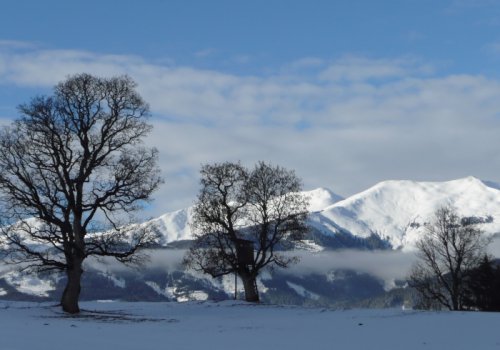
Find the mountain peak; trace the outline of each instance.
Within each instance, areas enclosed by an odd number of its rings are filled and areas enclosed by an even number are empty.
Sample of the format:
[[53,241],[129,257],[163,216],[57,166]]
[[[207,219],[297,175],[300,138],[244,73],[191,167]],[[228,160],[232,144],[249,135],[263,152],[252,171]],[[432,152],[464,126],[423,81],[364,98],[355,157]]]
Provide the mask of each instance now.
[[482,180],[476,177],[472,176],[467,177],[455,180],[454,181],[458,183],[461,183],[465,185],[469,185],[473,184],[479,186],[485,186],[496,190],[500,190],[500,184],[497,183],[492,181]]
[[[454,180],[441,182],[422,182],[406,180],[390,180],[381,182],[366,190],[344,199],[327,188],[322,187],[301,193],[309,197],[309,209],[313,219],[320,223],[325,223],[324,231],[334,234],[339,230],[361,237],[367,237],[375,232],[389,240],[393,247],[411,247],[421,235],[425,223],[429,222],[438,208],[449,205],[455,207],[461,216],[474,216],[481,218],[494,217],[493,222],[483,226],[487,233],[500,232],[500,185],[471,176]],[[181,240],[193,239],[190,224],[192,220],[192,207],[165,214],[153,220],[165,237],[165,243]]]
[[389,240],[393,247],[411,247],[421,235],[424,224],[432,220],[433,215],[438,208],[445,206],[453,206],[461,216],[472,216],[483,218],[491,216],[495,218],[494,222],[483,227],[489,233],[500,232],[500,220],[495,219],[500,210],[500,195],[498,190],[475,177],[470,176],[460,179],[441,182],[423,182],[400,180],[383,181],[368,189],[333,205],[321,213],[346,231],[358,236],[366,237],[376,232]]
[[344,198],[336,194],[328,188],[321,187],[312,190],[303,192],[306,196],[310,197],[309,198],[309,202],[308,211],[313,212],[320,211],[344,199]]

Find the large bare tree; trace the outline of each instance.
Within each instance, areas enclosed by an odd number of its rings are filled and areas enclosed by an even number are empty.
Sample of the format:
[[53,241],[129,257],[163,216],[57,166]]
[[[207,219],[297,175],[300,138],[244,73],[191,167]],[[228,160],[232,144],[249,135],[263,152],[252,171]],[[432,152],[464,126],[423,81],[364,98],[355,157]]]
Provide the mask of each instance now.
[[161,182],[157,159],[157,150],[144,147],[141,143],[152,128],[147,122],[148,106],[136,91],[136,85],[127,75],[107,79],[85,74],[79,74],[68,78],[56,86],[52,95],[33,98],[30,102],[19,107],[21,117],[0,132],[0,191],[4,222],[2,232],[3,241],[6,245],[10,262],[19,262],[24,269],[38,271],[57,269],[66,272],[67,283],[61,298],[61,304],[64,312],[79,313],[79,298],[83,261],[90,256],[111,256],[123,262],[138,260],[137,251],[155,242],[157,237],[153,230],[145,228],[130,230],[119,225],[146,201]]
[[489,241],[477,227],[466,220],[459,217],[454,209],[449,207],[443,207],[436,211],[433,221],[427,225],[425,234],[417,243],[419,261],[415,265],[410,276],[410,285],[416,289],[420,295],[424,304],[431,305],[435,304],[453,310],[461,310],[465,308],[464,301],[467,290],[467,280],[469,272],[478,266],[485,254],[486,247]]
[[[259,302],[259,295],[256,282],[257,277],[262,268],[276,266],[287,268],[296,258],[279,252],[278,248],[287,244],[288,239],[301,239],[307,230],[306,221],[308,199],[301,194],[301,182],[294,172],[281,167],[259,162],[251,171],[238,163],[225,162],[217,164],[203,166],[201,170],[201,190],[195,206],[193,228],[195,241],[184,260],[187,266],[215,277],[235,273],[243,280],[246,301]],[[250,254],[248,254],[248,243],[250,243]]]

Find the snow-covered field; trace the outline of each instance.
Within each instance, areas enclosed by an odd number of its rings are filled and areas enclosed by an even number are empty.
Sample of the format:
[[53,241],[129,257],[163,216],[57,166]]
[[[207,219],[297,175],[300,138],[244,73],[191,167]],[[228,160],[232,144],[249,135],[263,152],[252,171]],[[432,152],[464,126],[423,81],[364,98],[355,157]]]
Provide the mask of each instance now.
[[108,349],[133,350],[160,349],[309,349],[403,349],[407,350],[416,349],[500,349],[500,334],[497,329],[500,322],[500,313],[458,312],[424,312],[398,309],[333,311],[325,309],[311,309],[262,305],[254,305],[238,302],[140,303],[110,302],[85,302],[80,305],[85,309],[79,316],[67,316],[51,304],[26,303],[2,301],[0,305],[0,350],[48,349],[91,350]]

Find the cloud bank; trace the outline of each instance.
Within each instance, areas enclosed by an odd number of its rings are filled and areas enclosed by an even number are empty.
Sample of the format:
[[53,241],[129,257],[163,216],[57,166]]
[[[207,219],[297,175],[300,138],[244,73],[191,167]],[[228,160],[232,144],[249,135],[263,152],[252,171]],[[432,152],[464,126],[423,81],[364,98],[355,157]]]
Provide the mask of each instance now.
[[[281,274],[297,276],[320,275],[328,275],[336,270],[350,270],[371,275],[382,280],[389,289],[393,287],[396,280],[405,280],[409,274],[412,266],[416,260],[416,256],[414,252],[391,251],[336,250],[313,253],[305,251],[296,251],[287,253],[300,258],[298,263],[287,268],[277,270]],[[117,262],[111,258],[98,260],[92,258],[85,262],[89,268],[111,273],[141,273],[145,270],[158,270],[171,273],[184,270],[182,260],[186,252],[185,250],[168,250],[156,250],[148,252],[149,259],[143,267],[131,268]],[[200,272],[198,276],[203,276]],[[207,274],[205,277],[210,278]]]
[[372,58],[347,55],[332,61],[310,57],[286,64],[280,70],[260,75],[245,75],[145,60],[139,56],[105,54],[76,50],[48,50],[28,43],[0,41],[0,85],[45,90],[70,74],[86,72],[104,76],[127,74],[138,82],[140,92],[152,108],[154,130],[147,142],[160,150],[162,167],[166,183],[156,196],[156,202],[144,216],[154,216],[191,205],[198,189],[198,170],[202,163],[230,160],[239,160],[248,165],[259,160],[271,161],[296,170],[304,180],[306,189],[323,186],[343,195],[349,195],[367,188],[380,180],[401,179],[440,181],[472,175],[485,179],[498,180],[500,117],[500,81],[477,75],[442,75],[430,64],[414,57]]

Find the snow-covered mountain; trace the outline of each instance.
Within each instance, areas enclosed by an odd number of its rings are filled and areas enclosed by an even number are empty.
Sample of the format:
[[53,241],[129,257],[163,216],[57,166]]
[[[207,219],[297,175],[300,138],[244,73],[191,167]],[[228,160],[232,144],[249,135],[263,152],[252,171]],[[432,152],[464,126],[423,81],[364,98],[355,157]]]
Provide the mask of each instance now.
[[[408,297],[405,289],[390,289],[402,285],[414,259],[412,248],[424,229],[424,224],[430,221],[435,210],[443,206],[454,206],[459,214],[477,222],[489,236],[500,232],[500,185],[470,177],[461,179],[443,182],[385,181],[353,196],[344,199],[326,188],[320,188],[303,193],[309,197],[309,220],[311,231],[305,241],[296,245],[302,262],[287,270],[276,269],[272,274],[262,273],[258,282],[264,301],[272,303],[285,303],[311,305],[327,305],[335,307],[390,306],[401,305]],[[190,207],[163,215],[150,221],[162,234],[164,247],[151,251],[151,262],[140,271],[127,269],[114,264],[89,260],[86,265],[83,283],[82,298],[87,300],[104,299],[143,300],[217,300],[231,298],[234,291],[234,276],[227,276],[217,279],[184,269],[180,263],[192,237],[190,226],[194,209]],[[36,300],[57,299],[64,287],[64,280],[57,275],[29,276],[20,274],[12,268],[0,265],[0,299],[27,299]],[[349,248],[353,250],[339,252],[338,248]]]
[[380,183],[362,192],[345,199],[325,208],[315,215],[322,217],[318,221],[330,221],[347,232],[360,237],[367,237],[374,232],[389,241],[393,248],[402,248],[411,249],[423,232],[423,225],[432,220],[433,214],[439,207],[450,206],[455,208],[460,216],[474,218],[486,234],[492,235],[500,232],[500,186],[490,182],[484,182],[474,177],[467,177],[462,179],[444,182],[386,181]]
[[173,212],[167,213],[157,218],[150,221],[149,223],[156,226],[157,228],[162,234],[164,238],[163,242],[168,243],[185,240],[190,240],[193,238],[191,229],[189,224],[192,222],[192,218],[193,206],[185,209],[179,210]]
[[[192,222],[193,206],[185,209],[179,210],[165,214],[148,222],[157,227],[163,235],[165,243],[170,243],[178,241],[188,240],[192,240],[192,234],[190,224]],[[342,197],[325,188],[318,188],[318,189],[303,192],[303,194],[309,198],[309,205],[308,210],[311,212],[318,212],[342,200]]]
[[[440,207],[451,206],[457,209],[459,215],[466,217],[474,217],[479,221],[482,229],[488,234],[492,235],[500,231],[500,186],[490,182],[484,182],[474,177],[468,177],[461,179],[444,182],[385,181],[345,199],[324,187],[303,193],[309,197],[310,222],[312,227],[327,237],[341,233],[364,239],[374,234],[387,241],[394,248],[411,249],[423,232],[424,224],[432,220],[433,213]],[[152,221],[164,235],[166,243],[191,239],[192,235],[189,224],[192,216],[192,207],[165,214]]]

